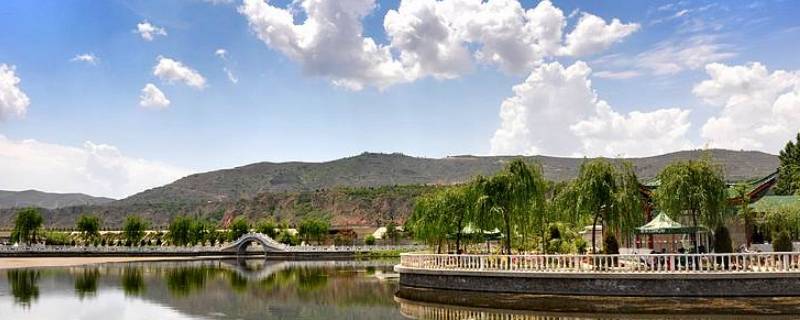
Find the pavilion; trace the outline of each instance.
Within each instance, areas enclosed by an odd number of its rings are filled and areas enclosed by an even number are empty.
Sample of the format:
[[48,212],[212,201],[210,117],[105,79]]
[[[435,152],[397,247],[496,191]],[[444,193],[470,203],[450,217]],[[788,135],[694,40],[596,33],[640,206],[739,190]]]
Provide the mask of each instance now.
[[[650,222],[640,227],[636,228],[635,233],[637,236],[636,249],[640,248],[641,236],[649,236],[649,247],[656,251],[664,249],[668,252],[673,253],[678,252],[679,248],[693,249],[691,242],[689,247],[684,245],[687,240],[683,239],[690,234],[698,234],[698,244],[704,244],[707,249],[708,245],[709,236],[704,228],[700,227],[685,226],[675,221],[663,212],[659,212]],[[675,235],[682,235],[681,239],[676,239]]]

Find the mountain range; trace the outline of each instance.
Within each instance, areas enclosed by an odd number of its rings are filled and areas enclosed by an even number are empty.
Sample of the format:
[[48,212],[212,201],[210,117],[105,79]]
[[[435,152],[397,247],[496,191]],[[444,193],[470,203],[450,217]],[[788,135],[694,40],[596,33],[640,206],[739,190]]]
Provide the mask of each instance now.
[[[76,216],[83,213],[99,214],[108,225],[118,226],[127,214],[141,214],[156,224],[165,224],[175,215],[185,214],[208,218],[224,224],[236,215],[245,215],[253,219],[271,216],[291,222],[310,212],[325,212],[331,214],[334,225],[354,225],[377,224],[388,219],[402,222],[410,211],[414,198],[432,186],[462,183],[477,175],[491,175],[502,169],[515,156],[454,156],[438,159],[415,157],[399,154],[364,153],[359,155],[322,163],[300,162],[287,162],[283,163],[261,162],[234,168],[194,174],[163,186],[143,191],[121,200],[73,203],[40,200],[37,205],[47,208],[45,220],[52,226],[72,226]],[[633,162],[640,180],[653,179],[663,167],[673,161],[693,159],[708,156],[723,167],[726,179],[730,181],[748,180],[765,176],[775,171],[779,164],[777,156],[757,151],[735,151],[715,149],[684,151],[649,157],[610,159],[616,162],[627,160]],[[539,156],[527,156],[526,160],[541,164],[546,178],[557,181],[575,178],[584,159],[578,158]],[[12,209],[0,210],[0,225],[10,225]]]
[[100,205],[112,202],[114,199],[102,197],[95,197],[79,193],[48,193],[35,190],[15,191],[4,191],[0,190],[0,209],[7,208],[32,207],[37,207],[51,209],[66,207],[86,205]]

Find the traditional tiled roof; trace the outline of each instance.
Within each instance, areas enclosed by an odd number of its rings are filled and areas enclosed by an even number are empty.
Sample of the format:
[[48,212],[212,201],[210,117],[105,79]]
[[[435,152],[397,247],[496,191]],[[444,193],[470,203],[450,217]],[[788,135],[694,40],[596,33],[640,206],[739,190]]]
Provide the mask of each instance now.
[[767,211],[774,208],[787,205],[800,205],[800,196],[796,195],[783,196],[771,195],[761,197],[758,201],[756,201],[750,204],[750,208],[756,211],[761,212]]

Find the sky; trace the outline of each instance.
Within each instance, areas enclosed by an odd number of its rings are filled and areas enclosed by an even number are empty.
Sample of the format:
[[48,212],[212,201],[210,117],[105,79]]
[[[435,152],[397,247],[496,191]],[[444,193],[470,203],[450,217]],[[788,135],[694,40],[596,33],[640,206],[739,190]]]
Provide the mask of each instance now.
[[120,198],[173,181],[188,174],[266,161],[326,161],[367,152],[398,152],[423,158],[459,155],[648,156],[685,149],[722,148],[777,153],[800,129],[800,21],[796,18],[800,1],[673,1],[391,0],[327,0],[39,1],[5,0],[0,7],[0,189],[82,193]]

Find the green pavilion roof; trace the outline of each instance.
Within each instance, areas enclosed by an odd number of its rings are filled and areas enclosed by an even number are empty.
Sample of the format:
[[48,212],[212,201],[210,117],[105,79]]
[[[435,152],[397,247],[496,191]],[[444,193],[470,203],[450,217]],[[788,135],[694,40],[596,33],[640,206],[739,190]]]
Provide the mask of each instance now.
[[681,224],[673,220],[663,212],[659,212],[658,215],[645,225],[637,228],[636,233],[641,234],[684,234],[696,232],[696,228],[684,226]]

